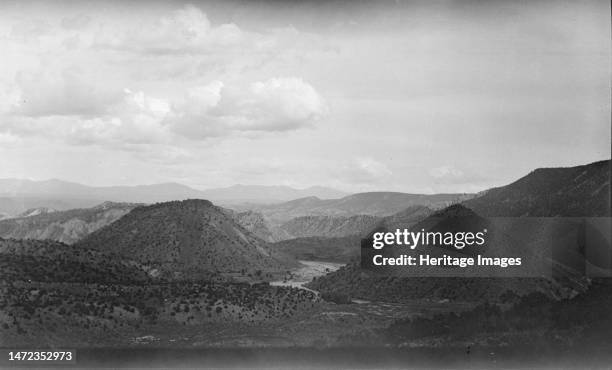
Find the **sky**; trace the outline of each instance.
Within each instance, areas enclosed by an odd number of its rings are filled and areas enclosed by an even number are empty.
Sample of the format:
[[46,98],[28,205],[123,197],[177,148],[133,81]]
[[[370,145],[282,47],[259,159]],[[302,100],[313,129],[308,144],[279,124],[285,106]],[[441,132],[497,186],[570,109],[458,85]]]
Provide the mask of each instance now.
[[610,158],[610,85],[611,75],[610,6],[608,1],[378,1],[227,1],[90,2],[30,1],[0,1],[0,178],[59,179],[100,186],[176,182],[202,189],[238,184],[285,185],[301,188],[320,184],[351,192],[382,190],[418,193],[475,192],[509,183],[539,167],[573,166]]

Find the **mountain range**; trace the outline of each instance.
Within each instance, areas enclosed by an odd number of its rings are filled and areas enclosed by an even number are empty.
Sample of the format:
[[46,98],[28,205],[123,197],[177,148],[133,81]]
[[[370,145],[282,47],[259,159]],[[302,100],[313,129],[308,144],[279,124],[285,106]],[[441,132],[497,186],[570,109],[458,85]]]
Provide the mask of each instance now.
[[282,203],[262,205],[244,205],[233,208],[238,210],[249,209],[261,213],[273,224],[279,225],[292,219],[305,216],[329,216],[348,217],[358,215],[366,215],[382,217],[393,215],[413,206],[423,206],[434,209],[438,209],[473,198],[474,194],[461,193],[453,194],[414,194],[395,192],[369,192],[353,194],[339,199],[322,199],[315,197],[307,197]]
[[38,181],[19,179],[0,179],[0,212],[8,216],[14,216],[30,208],[44,207],[60,210],[91,207],[106,201],[136,203],[151,203],[190,199],[208,199],[220,204],[241,203],[270,203],[281,202],[303,197],[314,196],[326,199],[346,196],[346,193],[330,188],[316,186],[303,189],[296,189],[286,186],[280,186],[236,185],[225,188],[217,188],[205,190],[200,190],[176,183],[166,183],[149,185],[94,187],[55,179],[42,181]]

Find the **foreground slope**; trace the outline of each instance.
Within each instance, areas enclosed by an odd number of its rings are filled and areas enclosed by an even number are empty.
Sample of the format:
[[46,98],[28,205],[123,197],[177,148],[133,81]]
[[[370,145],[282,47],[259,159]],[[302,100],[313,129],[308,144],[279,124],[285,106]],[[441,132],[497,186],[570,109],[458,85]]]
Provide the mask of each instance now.
[[281,272],[295,266],[296,262],[268,248],[267,244],[236,223],[220,208],[205,200],[187,200],[162,203],[136,208],[117,221],[91,234],[77,244],[80,247],[112,252],[144,263],[158,265],[163,272],[181,276],[200,276],[215,273],[255,273],[260,274]]
[[309,312],[317,303],[318,299],[313,292],[287,287],[272,287],[268,285],[230,282],[222,278],[196,281],[170,281],[156,275],[152,267],[121,256],[47,240],[0,240],[0,347],[39,346],[43,348],[96,346],[121,346],[140,345],[142,339],[152,338],[151,333],[161,333],[170,337],[181,338],[188,332],[194,334],[205,333],[207,337],[216,332],[219,338],[226,336],[229,328],[242,334],[241,328],[257,325],[277,326],[279,322]]

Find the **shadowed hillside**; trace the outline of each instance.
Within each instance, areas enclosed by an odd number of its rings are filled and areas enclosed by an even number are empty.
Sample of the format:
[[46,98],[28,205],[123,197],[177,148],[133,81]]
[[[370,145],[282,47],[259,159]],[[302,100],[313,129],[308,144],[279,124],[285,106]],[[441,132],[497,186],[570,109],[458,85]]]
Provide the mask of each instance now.
[[488,190],[479,196],[464,202],[464,205],[485,217],[520,217],[524,216],[539,217],[587,217],[610,216],[610,160],[591,163],[587,165],[565,168],[544,168],[536,169],[526,176],[508,185]]
[[[595,263],[584,250],[584,235],[586,226],[577,216],[600,216],[609,215],[610,174],[610,161],[602,161],[583,166],[555,169],[539,169],[507,186],[488,190],[478,197],[464,202],[473,212],[460,206],[452,206],[431,216],[415,225],[414,230],[421,229],[439,231],[462,231],[480,218],[494,230],[488,248],[495,248],[496,253],[530,253],[530,257],[543,261],[550,260],[551,271],[542,271],[543,278],[428,278],[383,276],[361,269],[358,263],[354,263],[313,281],[307,286],[323,292],[342,291],[356,298],[390,301],[398,301],[417,298],[466,300],[470,301],[489,300],[499,300],[505,292],[522,295],[537,291],[554,298],[570,297],[587,288],[588,283],[583,277],[586,269]],[[524,216],[561,216],[570,218],[528,218]]]

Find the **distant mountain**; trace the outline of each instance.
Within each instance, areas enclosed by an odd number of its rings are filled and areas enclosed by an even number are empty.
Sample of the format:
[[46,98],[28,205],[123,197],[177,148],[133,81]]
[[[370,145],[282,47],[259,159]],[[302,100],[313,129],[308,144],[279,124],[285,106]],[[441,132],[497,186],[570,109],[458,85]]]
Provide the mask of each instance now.
[[334,216],[307,216],[297,217],[284,223],[279,228],[284,232],[286,240],[288,236],[292,238],[317,237],[338,237],[360,235],[374,228],[382,219],[379,217],[367,215],[357,215],[348,217],[342,216],[332,217]]
[[101,203],[104,200],[96,199],[76,198],[64,197],[64,198],[41,196],[11,195],[7,196],[0,196],[0,215],[4,214],[5,218],[16,217],[25,212],[31,209],[44,208],[59,210],[65,210],[81,208],[89,208]]
[[281,202],[309,196],[315,196],[323,198],[339,198],[348,194],[334,189],[316,186],[304,189],[296,189],[285,186],[257,186],[235,185],[230,187],[205,190],[199,190],[180,184],[172,183],[132,186],[93,187],[55,179],[42,181],[37,181],[18,179],[0,179],[0,212],[14,217],[30,208],[46,207],[61,210],[90,207],[105,201],[140,203],[151,203],[190,199],[210,199],[218,203],[234,204],[239,203],[270,203]]
[[210,199],[217,202],[226,203],[228,202],[233,204],[245,202],[260,203],[270,203],[287,201],[305,197],[313,196],[323,199],[334,199],[344,197],[347,193],[335,189],[318,186],[315,186],[303,189],[297,189],[286,186],[271,186],[249,185],[235,185],[229,187],[204,190],[202,194],[205,199]]
[[51,212],[47,208],[30,210],[21,216],[0,221],[0,237],[22,239],[47,239],[71,244],[91,233],[115,221],[139,205],[138,204],[105,202],[95,207]]
[[339,199],[320,199],[316,197],[307,197],[279,204],[265,205],[256,205],[237,207],[239,209],[251,209],[261,213],[272,223],[278,225],[297,217],[308,216],[345,216],[366,215],[382,217],[392,215],[412,206],[424,206],[435,209],[444,207],[471,198],[473,194],[435,194],[431,195],[421,194],[412,194],[393,192],[370,192],[350,195]]
[[297,262],[276,251],[270,249],[266,243],[238,224],[220,208],[205,200],[188,200],[162,203],[149,206],[138,207],[117,221],[91,234],[76,244],[76,246],[115,253],[146,264],[159,266],[160,270],[175,277],[206,277],[216,273],[237,275],[252,273],[263,274],[283,272],[297,265]]
[[149,203],[202,197],[202,193],[198,190],[176,183],[166,183],[150,185],[128,186],[93,187],[54,179],[43,181],[38,181],[15,179],[0,179],[0,196],[15,198],[21,197],[55,199],[80,199],[95,200],[96,204],[105,201],[141,203]]
[[541,168],[534,171],[509,185],[491,189],[472,199],[465,201],[464,205],[481,215],[491,217],[517,217],[521,216],[542,217],[548,217],[561,216],[566,217],[595,216],[610,216],[610,192],[611,164],[610,159],[585,165],[565,168]]

